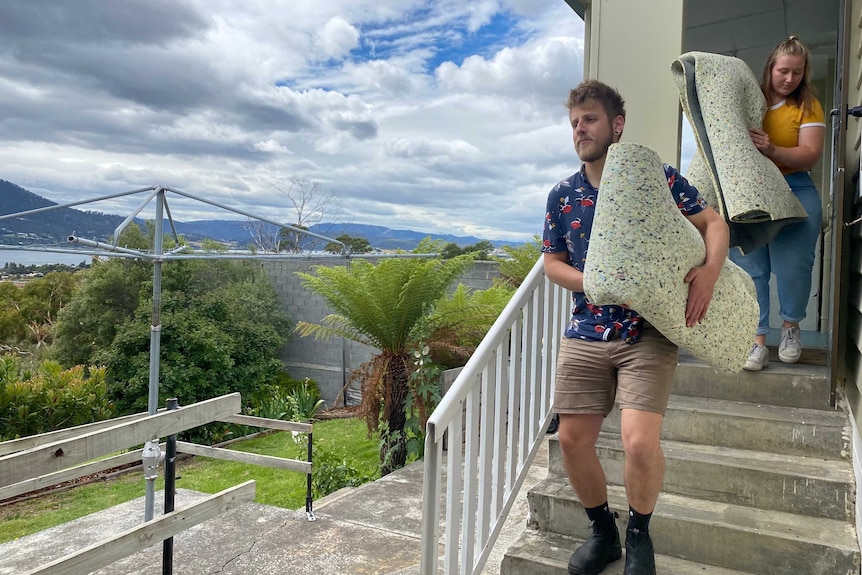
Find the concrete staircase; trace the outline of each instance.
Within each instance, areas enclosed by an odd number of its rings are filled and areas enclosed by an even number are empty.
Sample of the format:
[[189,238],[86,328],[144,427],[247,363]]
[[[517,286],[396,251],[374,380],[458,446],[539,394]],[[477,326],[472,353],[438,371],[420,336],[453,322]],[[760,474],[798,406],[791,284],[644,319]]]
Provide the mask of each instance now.
[[[651,522],[659,575],[713,574],[718,575],[859,575],[861,557],[855,529],[855,483],[851,460],[849,420],[845,411],[832,409],[827,368],[819,365],[771,363],[763,372],[721,375],[689,356],[681,355],[663,431],[666,468],[664,487]],[[528,492],[530,515],[525,533],[508,549],[501,566],[501,575],[564,575],[571,552],[590,532],[589,522],[566,478],[556,437],[551,438],[548,477]],[[620,511],[619,529],[625,530],[627,505],[623,483],[623,453],[620,441],[619,411],[615,409],[605,422],[597,447],[609,484],[610,508]],[[609,575],[623,574],[623,559],[612,564],[603,572]]]

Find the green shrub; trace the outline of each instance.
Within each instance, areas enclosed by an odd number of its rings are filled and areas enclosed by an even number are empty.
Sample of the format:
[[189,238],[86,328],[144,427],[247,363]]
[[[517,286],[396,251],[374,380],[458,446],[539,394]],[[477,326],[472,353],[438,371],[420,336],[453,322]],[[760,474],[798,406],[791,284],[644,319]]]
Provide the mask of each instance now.
[[[283,367],[276,354],[289,335],[289,321],[279,304],[272,284],[259,267],[237,265],[223,266],[223,262],[198,261],[194,262],[169,262],[175,266],[165,266],[161,311],[160,371],[159,404],[163,405],[168,397],[177,397],[183,406],[237,391],[247,398],[263,386],[275,380]],[[133,413],[147,408],[148,397],[152,303],[149,297],[142,297],[132,317],[125,320],[117,329],[110,345],[95,354],[108,369],[108,388],[121,413]]]
[[0,441],[28,436],[108,419],[114,416],[114,409],[107,396],[105,368],[86,368],[79,366],[64,370],[56,361],[44,361],[33,371],[23,368],[18,357],[6,356],[0,359]]
[[445,369],[463,366],[478,346],[513,295],[514,290],[506,285],[497,285],[485,290],[472,290],[461,283],[452,294],[438,301],[432,313],[424,319],[421,328],[416,330],[429,347],[431,360],[437,365]]
[[249,409],[250,414],[258,417],[272,419],[289,421],[293,421],[298,410],[295,397],[283,388],[277,385],[266,385],[255,393]]
[[277,383],[266,385],[256,391],[252,396],[248,410],[250,414],[260,417],[290,421],[311,421],[324,406],[324,402],[320,397],[317,383],[309,378],[302,380],[291,379],[288,375],[282,375]]
[[498,269],[501,275],[501,282],[516,288],[520,286],[532,269],[541,254],[542,241],[540,236],[537,235],[533,237],[532,241],[517,247],[505,246],[502,249],[507,257],[492,257],[498,264]]
[[291,392],[304,386],[313,394],[318,397],[320,396],[319,383],[315,380],[307,377],[302,379],[295,379],[285,372],[283,371],[278,374],[275,385],[286,390],[286,391]]
[[313,419],[321,408],[325,405],[318,392],[316,386],[310,386],[307,382],[303,382],[300,386],[294,389],[290,394],[294,399],[296,407],[295,415],[299,421],[309,421]]
[[374,480],[376,477],[358,469],[358,465],[351,460],[339,456],[327,450],[313,446],[312,451],[313,455],[312,474],[312,493],[315,500],[345,487],[355,487]]

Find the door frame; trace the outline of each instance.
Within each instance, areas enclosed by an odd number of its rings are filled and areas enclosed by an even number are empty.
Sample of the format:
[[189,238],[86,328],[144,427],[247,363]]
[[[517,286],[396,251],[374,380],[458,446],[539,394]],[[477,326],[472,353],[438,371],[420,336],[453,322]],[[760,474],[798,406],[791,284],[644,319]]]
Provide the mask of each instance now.
[[848,314],[844,311],[849,304],[850,252],[850,230],[845,224],[847,213],[852,213],[852,195],[846,192],[846,162],[848,93],[850,86],[849,75],[851,26],[852,26],[852,0],[841,0],[840,8],[835,81],[836,85],[831,115],[832,127],[831,198],[832,210],[831,220],[832,234],[832,268],[830,310],[830,327],[828,335],[829,356],[827,362],[830,372],[830,380],[833,405],[837,400],[837,390],[844,387],[847,375]]

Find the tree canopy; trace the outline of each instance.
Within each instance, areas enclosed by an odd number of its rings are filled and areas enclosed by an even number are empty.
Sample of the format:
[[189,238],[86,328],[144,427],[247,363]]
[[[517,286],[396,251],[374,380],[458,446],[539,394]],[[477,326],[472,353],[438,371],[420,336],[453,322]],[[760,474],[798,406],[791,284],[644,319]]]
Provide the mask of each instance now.
[[[275,380],[282,367],[276,355],[290,333],[289,319],[281,309],[273,285],[258,263],[243,261],[204,260],[165,261],[162,267],[160,333],[160,404],[168,397],[177,397],[183,405],[235,391],[248,395],[257,387]],[[122,414],[147,408],[149,376],[149,359],[153,301],[152,263],[124,258],[103,260],[94,260],[91,269],[79,273],[82,278],[81,287],[59,314],[53,355],[63,366],[86,365],[106,365],[108,392]],[[130,241],[139,242],[145,236],[133,234]]]
[[[187,261],[165,265],[164,289],[161,309],[160,404],[168,397],[177,397],[182,405],[237,391],[247,398],[259,386],[275,381],[282,368],[277,354],[289,335],[289,320],[281,310],[273,287],[256,265],[233,262]],[[120,325],[110,346],[95,356],[96,362],[107,366],[109,390],[121,412],[132,412],[146,408],[149,382],[150,331],[152,298],[148,295],[141,298],[133,314]]]
[[[356,237],[345,234],[340,234],[335,239],[345,244],[348,254],[352,255],[357,254],[362,254],[370,252],[372,248],[368,240],[362,237]],[[342,254],[342,246],[335,242],[329,242],[324,248],[326,252],[337,254]]]
[[0,343],[8,347],[24,344],[32,344],[38,347],[50,342],[52,327],[60,309],[70,300],[77,286],[77,276],[71,272],[51,272],[43,277],[30,279],[21,289],[11,282],[0,282]]
[[472,254],[478,260],[484,261],[489,260],[491,251],[492,253],[494,248],[490,241],[482,240],[474,244],[462,247],[452,242],[445,244],[440,252],[441,257],[445,259],[450,259],[461,255]]
[[[289,224],[297,230],[309,230],[311,226],[320,222],[337,207],[338,194],[335,190],[327,188],[320,182],[293,175],[289,178],[286,184],[275,184],[272,189],[289,203],[290,216],[282,221]],[[320,246],[320,240],[286,227],[279,228],[265,222],[250,218],[244,226],[251,235],[252,243],[249,247],[257,251],[299,253],[311,251]]]

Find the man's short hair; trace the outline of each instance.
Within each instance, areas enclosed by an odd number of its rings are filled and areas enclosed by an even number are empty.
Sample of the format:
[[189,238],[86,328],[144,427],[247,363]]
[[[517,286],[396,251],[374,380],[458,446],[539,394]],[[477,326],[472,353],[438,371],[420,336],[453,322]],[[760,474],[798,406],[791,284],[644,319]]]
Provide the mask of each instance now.
[[610,120],[618,116],[625,118],[626,112],[624,106],[624,100],[616,89],[600,81],[591,79],[584,81],[575,88],[570,91],[566,106],[570,113],[573,108],[584,104],[588,102],[596,102],[602,105],[606,111]]

